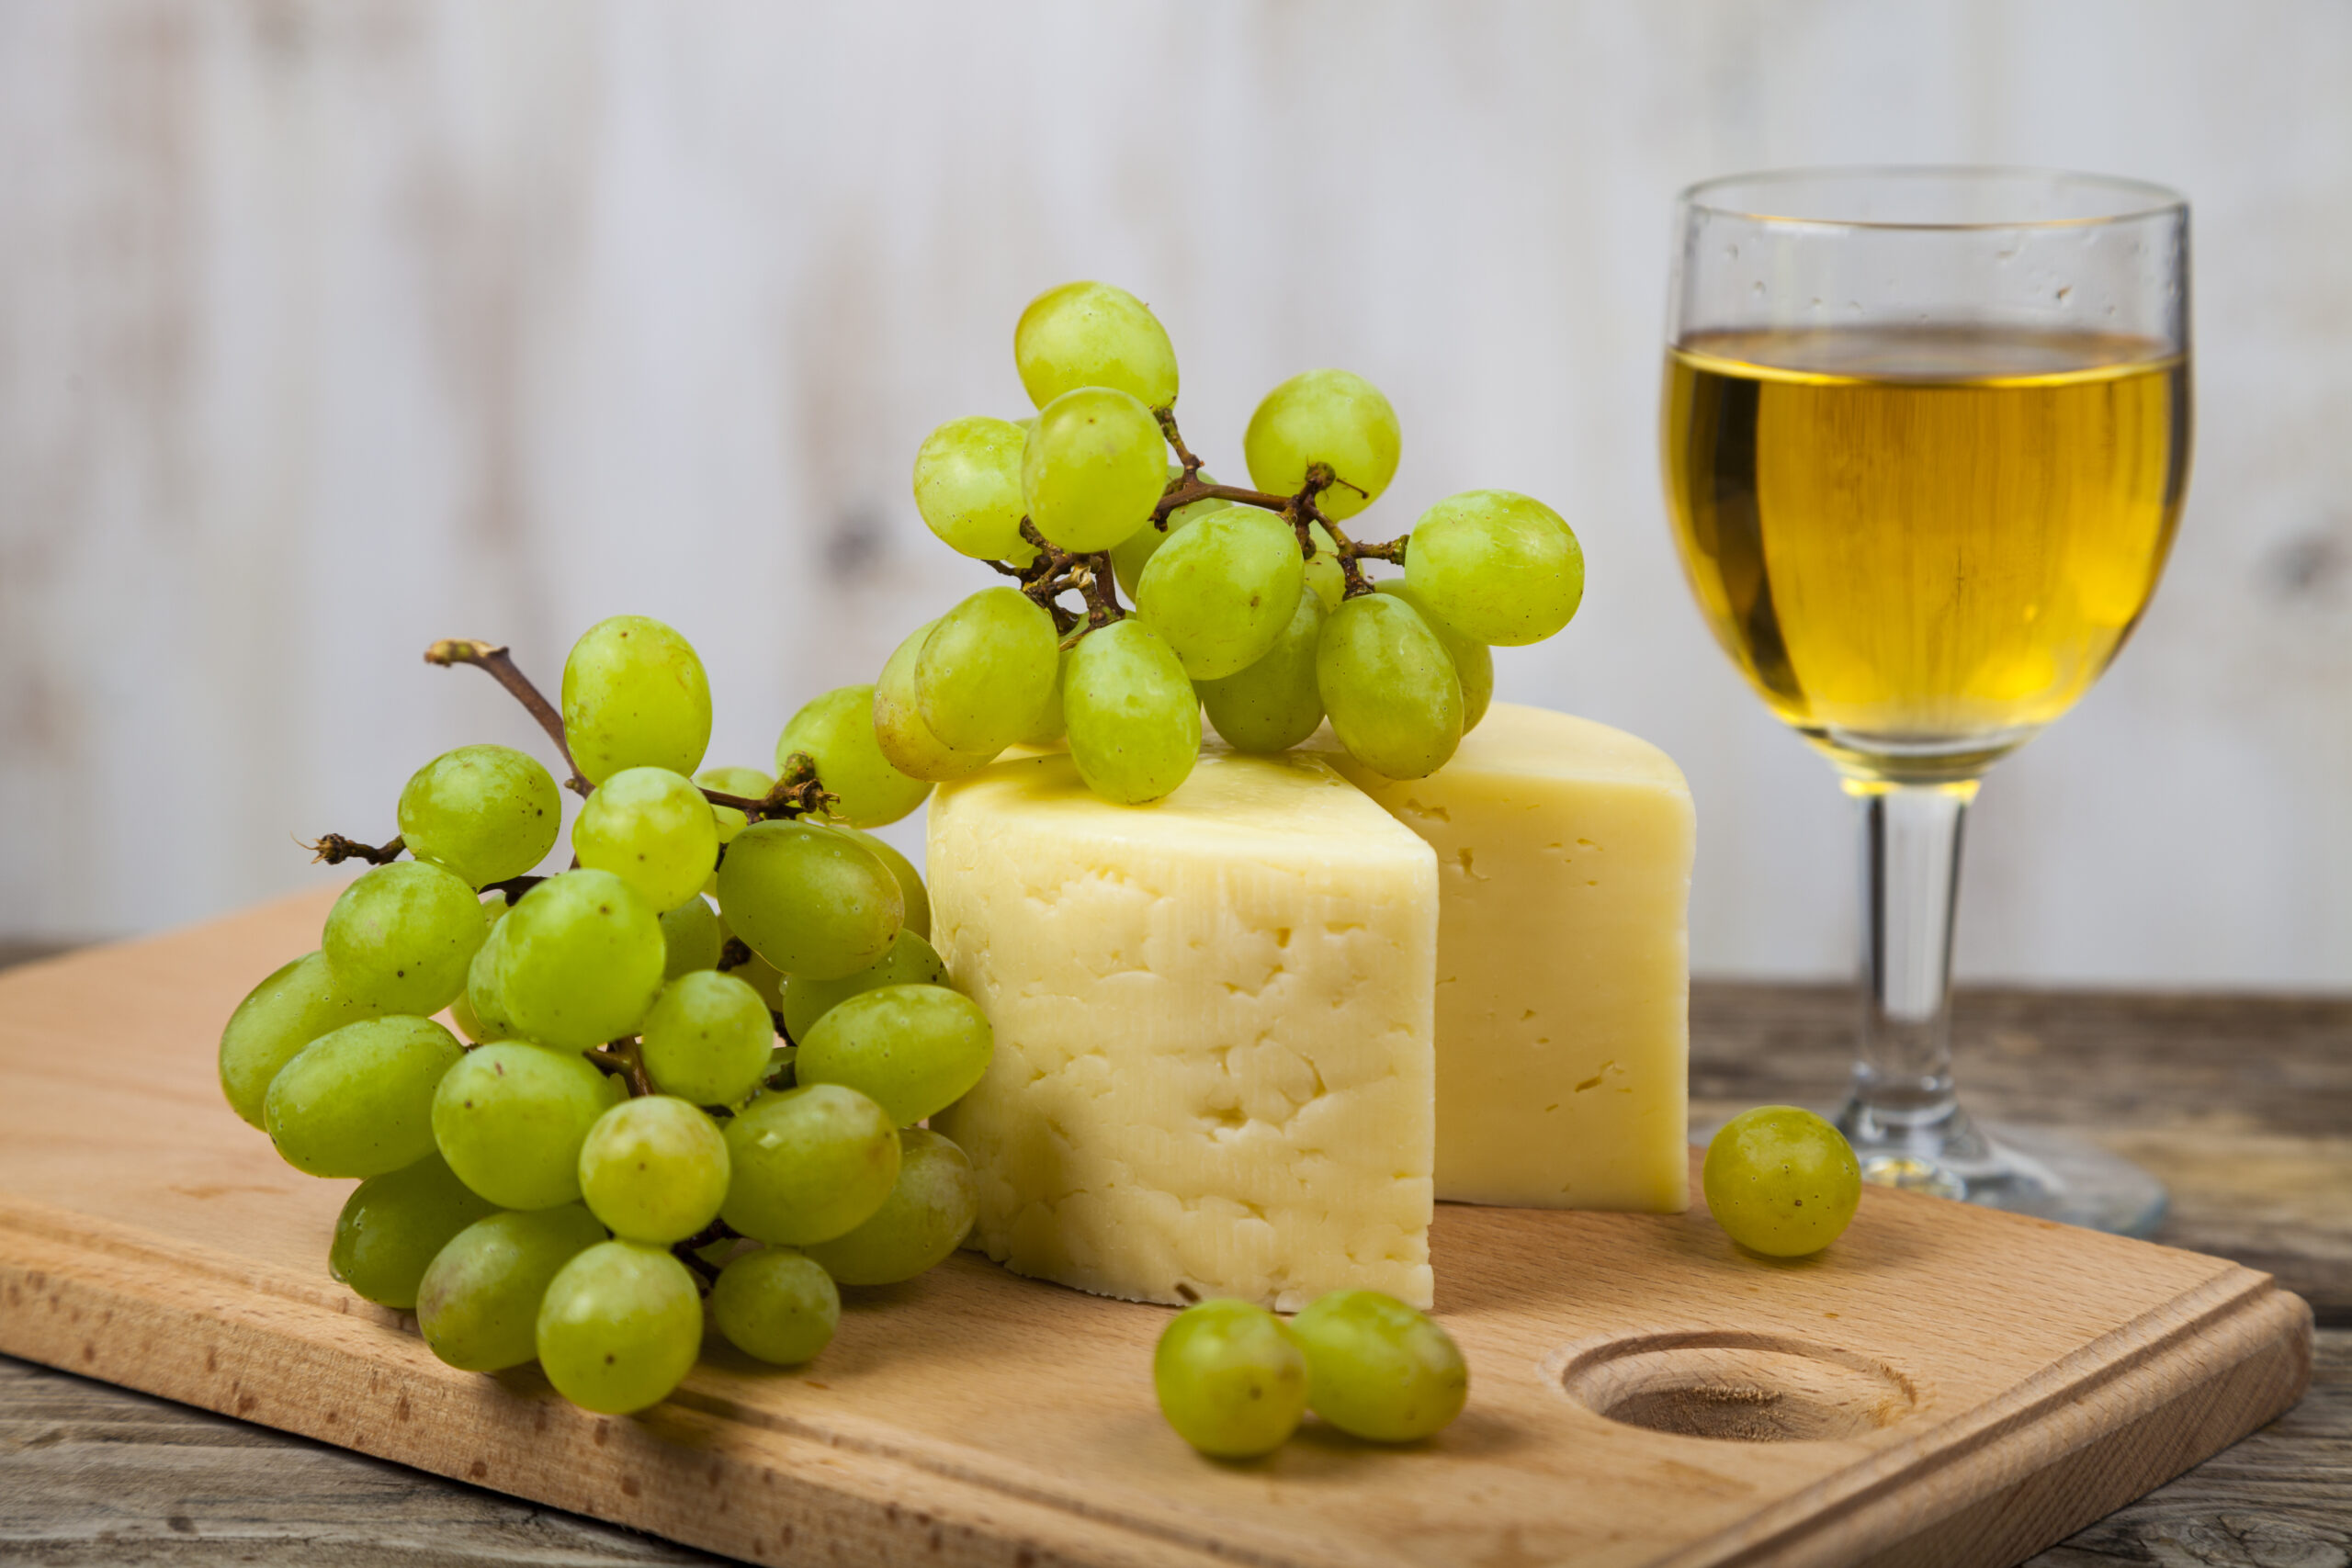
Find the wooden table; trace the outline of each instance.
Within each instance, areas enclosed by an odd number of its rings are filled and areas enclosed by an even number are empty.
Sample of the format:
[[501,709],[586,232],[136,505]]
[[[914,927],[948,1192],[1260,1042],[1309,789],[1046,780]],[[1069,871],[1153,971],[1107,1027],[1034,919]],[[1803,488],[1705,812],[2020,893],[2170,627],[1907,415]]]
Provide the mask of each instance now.
[[[1965,995],[1960,1011],[1962,1072],[1973,1103],[1988,1114],[2086,1129],[2162,1174],[2173,1190],[2174,1213],[2161,1238],[2264,1268],[2311,1302],[2320,1324],[2316,1378],[2303,1404],[2270,1427],[2036,1560],[2052,1564],[2097,1561],[2335,1568],[2352,1564],[2352,1001],[1978,992]],[[316,1564],[710,1562],[717,1560],[597,1522],[42,1368],[0,1359],[0,1560],[43,1562]],[[1717,984],[1700,986],[1693,997],[1694,1114],[1717,1115],[1766,1100],[1827,1103],[1841,1083],[1853,1002],[1842,989]]]

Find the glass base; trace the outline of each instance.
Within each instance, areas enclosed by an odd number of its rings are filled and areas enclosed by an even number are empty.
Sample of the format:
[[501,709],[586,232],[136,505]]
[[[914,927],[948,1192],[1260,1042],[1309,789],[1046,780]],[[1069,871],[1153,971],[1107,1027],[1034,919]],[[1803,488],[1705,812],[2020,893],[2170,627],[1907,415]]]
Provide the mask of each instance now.
[[[2143,1239],[2154,1233],[2167,1213],[2168,1199],[2162,1183],[2144,1170],[2083,1138],[2041,1128],[1973,1122],[1960,1111],[1942,1128],[1948,1138],[1939,1150],[1922,1148],[1917,1136],[1870,1136],[1895,1131],[1854,1125],[1854,1106],[1832,1118],[1854,1145],[1867,1181]],[[1702,1146],[1708,1139],[1694,1128],[1693,1140]]]

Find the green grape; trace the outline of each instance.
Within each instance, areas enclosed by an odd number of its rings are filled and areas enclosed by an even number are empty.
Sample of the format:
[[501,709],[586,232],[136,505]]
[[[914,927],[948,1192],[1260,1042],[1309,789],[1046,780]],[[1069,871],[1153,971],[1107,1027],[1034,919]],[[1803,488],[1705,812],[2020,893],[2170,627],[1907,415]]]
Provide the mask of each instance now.
[[723,941],[718,915],[705,897],[695,897],[658,917],[665,949],[664,980],[673,980],[685,974],[715,969],[720,958]]
[[958,553],[979,559],[1000,559],[1020,567],[1035,559],[1035,550],[1019,533],[1024,512],[1021,489],[1021,468],[1026,433],[1011,422],[981,415],[954,419],[933,431],[919,448],[913,469],[913,496],[919,513],[936,536]]
[[448,751],[413,773],[401,793],[397,811],[398,830],[409,852],[419,860],[444,867],[475,887],[530,872],[553,847],[560,829],[561,807],[560,788],[545,766],[526,753],[504,746],[477,743]]
[[548,1285],[536,1323],[536,1345],[542,1369],[558,1392],[576,1405],[602,1414],[625,1416],[666,1399],[693,1367],[699,1354],[704,1319],[701,1296],[686,1267],[662,1247],[613,1239],[587,1247],[563,1264]]
[[265,1099],[265,1125],[280,1156],[298,1169],[320,1177],[365,1178],[398,1170],[429,1156],[434,1150],[432,1111],[436,1083],[465,1054],[449,1032],[426,1018],[393,1015],[349,1023],[313,1041],[275,1075]]
[[1304,574],[1306,589],[1320,601],[1326,615],[1336,611],[1345,595],[1346,580],[1340,559],[1336,542],[1321,522],[1309,525],[1310,536],[1316,546],[1316,553],[1304,563]]
[[601,784],[614,773],[630,767],[651,766],[691,776],[704,757],[711,728],[712,704],[702,660],[684,637],[662,622],[639,615],[618,615],[593,626],[571,649],[561,676],[560,705],[564,732],[576,766],[590,784]]
[[1110,388],[1086,387],[1060,394],[1043,409],[1023,449],[1023,491],[1028,514],[1041,535],[1066,551],[1085,555],[1109,549],[1148,524],[1164,488],[1165,440],[1150,411],[1130,394]]
[[1065,393],[1083,388],[1111,388],[1134,396],[1150,410],[1172,407],[1179,390],[1178,367],[1167,333],[1148,307],[1132,294],[1110,285],[1081,281],[1061,285],[1036,297],[1024,310],[1015,329],[1015,364],[1025,390],[1041,411]]
[[[722,793],[752,799],[763,798],[776,783],[775,777],[758,769],[740,766],[706,769],[695,774],[695,784]],[[729,843],[749,822],[742,810],[736,807],[714,805],[710,807],[720,844]]]
[[886,1200],[897,1179],[901,1161],[900,1139],[888,1114],[873,1100],[853,1089],[828,1083],[763,1094],[730,1122],[724,1134],[731,1162],[731,1181],[721,1216],[731,1228],[761,1241],[800,1247],[846,1234],[871,1216]]
[[1301,593],[1290,622],[1270,649],[1253,664],[1223,679],[1196,682],[1209,720],[1219,736],[1239,751],[1265,754],[1286,750],[1314,734],[1325,718],[1316,674],[1317,647],[1326,615],[1317,594]]
[[879,749],[874,721],[875,688],[869,684],[835,688],[801,707],[786,725],[776,744],[776,766],[783,771],[793,752],[805,752],[814,761],[821,786],[840,797],[831,810],[858,827],[876,827],[901,819],[918,807],[931,792],[932,784],[897,771]]
[[1859,1207],[1861,1178],[1858,1161],[1848,1141],[1833,1124],[1807,1110],[1785,1106],[1764,1106],[1743,1112],[1727,1122],[1712,1139],[1703,1165],[1702,1186],[1709,1213],[1736,1243],[1756,1253],[1782,1258],[1807,1256],[1826,1247],[1844,1232]]
[[1064,686],[1071,756],[1082,779],[1096,795],[1118,804],[1140,805],[1166,796],[1183,782],[1197,759],[1201,734],[1198,699],[1179,659],[1164,641],[1138,618],[1127,617],[1084,636],[1073,650]]
[[364,1179],[348,1198],[337,1220],[330,1249],[330,1272],[361,1297],[382,1305],[404,1311],[416,1306],[421,1279],[436,1255],[460,1231],[494,1212],[494,1206],[464,1186],[436,1153],[403,1168]]
[[1443,644],[1452,660],[1462,686],[1464,709],[1462,728],[1464,736],[1476,728],[1490,705],[1495,679],[1491,650],[1487,645],[1465,637],[1430,613],[1425,600],[1415,592],[1407,581],[1388,578],[1374,584],[1375,592],[1392,595],[1413,606]]
[[1306,1354],[1309,1376],[1309,1405],[1319,1417],[1352,1436],[1383,1442],[1408,1442],[1431,1436],[1456,1418],[1467,1399],[1468,1371],[1461,1351],[1444,1329],[1421,1313],[1393,1297],[1369,1290],[1341,1290],[1324,1294],[1291,1319],[1288,1329]]
[[847,976],[822,980],[803,975],[790,976],[784,989],[782,1011],[786,1033],[796,1041],[805,1041],[811,1029],[827,1011],[851,998],[886,987],[904,985],[946,986],[947,969],[925,937],[903,926],[881,958],[872,964]]
[[1406,580],[1435,616],[1462,636],[1490,645],[1521,646],[1545,639],[1566,627],[1578,609],[1586,582],[1583,552],[1575,534],[1556,512],[1529,497],[1506,491],[1475,491],[1453,496],[1428,509],[1411,532],[1405,558]]
[[1064,682],[1069,657],[1069,649],[1057,651],[1054,679],[1045,701],[1027,730],[1019,739],[1019,744],[1043,749],[1059,745],[1066,738],[1067,726],[1063,697]]
[[1350,598],[1327,620],[1317,650],[1317,685],[1336,734],[1351,756],[1392,780],[1420,778],[1433,772],[1452,756],[1461,739],[1464,702],[1461,681],[1441,637],[1414,608],[1396,596],[1374,593]]
[[732,931],[781,971],[831,978],[853,973],[878,960],[903,922],[904,900],[897,879],[876,855],[842,832],[808,820],[755,823],[732,843],[719,871],[719,906]]
[[448,1069],[430,1100],[429,1124],[432,1140],[455,1173],[472,1190],[502,1207],[525,1210],[545,1209],[580,1200],[579,1153],[589,1130],[612,1102],[605,1076],[582,1055],[512,1040],[479,1046]]
[[645,1071],[658,1089],[698,1105],[733,1105],[752,1096],[766,1074],[775,1034],[771,1008],[738,972],[705,971],[683,976],[666,987],[646,1020],[639,1045]]
[[547,1288],[565,1263],[585,1248],[607,1240],[607,1234],[581,1203],[531,1212],[499,1212],[468,1225],[439,1250],[424,1271],[415,1297],[418,1325],[428,1347],[443,1362],[465,1371],[495,1371],[525,1363],[537,1357],[536,1323]]
[[282,965],[253,988],[232,1013],[222,1032],[219,1049],[219,1077],[224,1097],[241,1119],[257,1129],[265,1126],[264,1102],[271,1082],[282,1068],[313,1041],[343,1025],[380,1015],[382,1009],[355,1000],[340,988],[322,952],[314,952]]
[[489,932],[469,964],[466,989],[463,998],[472,1022],[467,1028],[468,1038],[476,1042],[513,1038],[518,1033],[507,1010],[497,976],[503,957],[509,915],[500,915],[493,920]]
[[[1187,503],[1169,513],[1163,528],[1148,523],[1110,549],[1114,576],[1120,588],[1133,598],[1148,561],[1174,534],[1209,513],[1229,508],[1236,503],[1214,497]],[[1171,462],[1166,466],[1166,480],[1171,484],[1181,479],[1185,472],[1181,465]],[[1198,476],[1204,484],[1217,482],[1204,471]]]
[[975,1002],[944,986],[901,983],[852,996],[825,1012],[805,1037],[797,1036],[796,1074],[799,1084],[838,1084],[854,1089],[880,1105],[897,1126],[906,1127],[941,1111],[968,1091],[985,1073],[994,1045],[991,1028]]
[[[1022,738],[1036,721],[1058,674],[1058,637],[1050,615],[1017,589],[999,586],[972,594],[937,621],[918,656],[914,685],[923,722],[943,743],[961,751],[995,753]],[[865,826],[853,812],[849,819]]]
[[876,680],[874,700],[874,719],[876,746],[892,767],[910,777],[933,783],[945,782],[976,773],[995,759],[994,751],[958,751],[941,741],[922,716],[915,676],[922,649],[937,620],[919,626],[896,649]]
[[1287,497],[1304,489],[1310,465],[1325,464],[1340,480],[1319,493],[1316,503],[1327,516],[1342,521],[1360,513],[1385,490],[1397,468],[1402,437],[1396,413],[1385,396],[1364,378],[1340,369],[1317,369],[1294,376],[1272,389],[1254,411],[1244,437],[1244,456],[1255,487]]
[[447,1010],[460,1038],[469,1043],[479,1043],[489,1038],[489,1032],[472,1010],[465,994],[461,994],[451,1002]]
[[571,841],[581,865],[611,873],[627,882],[658,912],[675,908],[696,896],[715,870],[719,841],[713,811],[698,786],[683,775],[659,768],[639,767],[615,773],[593,791],[573,824]]
[[338,987],[352,997],[382,1011],[428,1015],[442,1009],[463,988],[472,957],[488,932],[489,918],[471,885],[436,865],[408,860],[374,867],[347,886],[329,911],[321,945]]
[[629,1098],[605,1111],[591,1128],[579,1152],[579,1186],[589,1209],[616,1236],[668,1246],[705,1230],[716,1217],[729,1188],[728,1149],[722,1134],[708,1115],[688,1100],[665,1095]]
[[662,983],[666,959],[661,925],[653,907],[625,881],[607,871],[587,868],[562,873],[534,887],[505,918],[495,984],[505,1016],[526,1038],[575,1051],[634,1033]]
[[928,940],[931,931],[931,908],[924,884],[912,863],[894,847],[879,838],[854,828],[842,827],[838,829],[868,849],[888,867],[900,886],[904,906],[903,927]]
[[884,1285],[912,1279],[952,1255],[973,1225],[978,1207],[978,1180],[967,1155],[951,1140],[923,1129],[910,1128],[901,1132],[902,1156],[899,1177],[882,1206],[858,1227],[831,1241],[810,1245],[807,1253],[836,1280],[848,1285]]
[[1219,1298],[1202,1302],[1178,1314],[1160,1336],[1153,1360],[1154,1383],[1161,1412],[1181,1436],[1201,1452],[1222,1458],[1251,1458],[1272,1451],[1294,1433],[1306,1409],[1309,1382],[1306,1358],[1286,1326],[1272,1313],[1247,1301]]
[[840,1298],[835,1283],[823,1268],[800,1252],[789,1248],[770,1247],[737,1257],[725,1265],[710,1293],[712,1315],[722,1335],[745,1354],[778,1365],[797,1365],[811,1359],[831,1341],[839,1320]]
[[1156,552],[1144,570],[1136,594],[1137,614],[1173,649],[1192,680],[1213,680],[1238,672],[1260,659],[1289,626],[1304,590],[1304,563],[1295,532],[1271,513],[1250,507],[1228,507],[1200,521]]

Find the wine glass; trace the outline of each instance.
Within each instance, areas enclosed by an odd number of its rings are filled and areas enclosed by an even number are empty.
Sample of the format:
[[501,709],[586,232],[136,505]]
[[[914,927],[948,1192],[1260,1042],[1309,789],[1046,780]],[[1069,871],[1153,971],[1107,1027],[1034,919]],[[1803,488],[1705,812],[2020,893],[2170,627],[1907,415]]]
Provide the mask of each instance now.
[[1957,1100],[1951,1064],[1949,977],[1962,817],[1986,770],[2068,709],[2102,672],[2137,624],[2166,559],[2186,485],[2190,442],[2188,206],[2176,193],[2137,181],[2039,170],[1932,167],[1789,171],[1710,180],[1680,197],[1663,405],[1664,467],[1679,552],[1713,632],[1772,711],[1820,750],[1860,807],[1864,833],[1863,1010],[1850,1095],[1838,1118],[1869,1179],[2131,1235],[2153,1230],[2165,1201],[2154,1178],[2088,1144],[2037,1129],[1980,1126]]

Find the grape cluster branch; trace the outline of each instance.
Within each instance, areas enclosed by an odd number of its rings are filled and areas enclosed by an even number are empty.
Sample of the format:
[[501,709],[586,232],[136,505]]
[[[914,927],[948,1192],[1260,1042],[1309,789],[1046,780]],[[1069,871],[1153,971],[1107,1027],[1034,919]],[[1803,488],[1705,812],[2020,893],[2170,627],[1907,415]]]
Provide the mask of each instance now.
[[639,1043],[635,1037],[627,1037],[582,1053],[592,1064],[609,1076],[618,1076],[623,1078],[632,1097],[650,1096],[655,1092],[644,1067]]
[[435,642],[424,653],[425,662],[445,668],[462,663],[481,667],[523,705],[556,745],[570,773],[564,786],[585,797],[594,787],[581,772],[570,750],[560,714],[516,667],[507,647],[478,640],[451,638]]
[[315,841],[304,842],[303,846],[313,851],[313,863],[338,864],[346,860],[361,860],[371,865],[383,865],[398,859],[405,851],[404,840],[397,835],[379,846],[373,846],[337,833],[329,832]]
[[840,797],[821,786],[815,760],[808,752],[796,751],[788,755],[783,773],[765,795],[755,797],[733,795],[705,786],[699,786],[709,804],[741,810],[749,821],[788,819],[822,811]]

